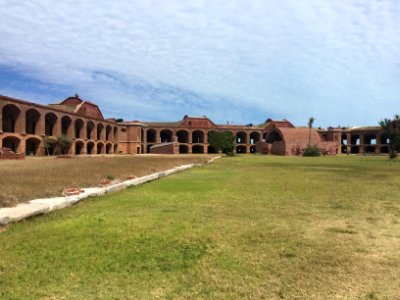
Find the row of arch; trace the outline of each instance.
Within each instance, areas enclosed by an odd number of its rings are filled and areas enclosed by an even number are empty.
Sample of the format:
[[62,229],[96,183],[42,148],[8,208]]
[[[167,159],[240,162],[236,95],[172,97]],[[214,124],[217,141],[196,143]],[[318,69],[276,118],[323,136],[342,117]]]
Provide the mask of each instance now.
[[[216,131],[212,130],[206,132],[201,130],[195,130],[191,132],[187,130],[182,129],[177,131],[176,132],[176,136],[177,142],[182,143],[193,143],[202,144],[207,143],[209,137],[211,133]],[[152,129],[147,129],[145,135],[146,139],[146,143],[155,143],[172,142],[174,139],[174,131],[170,129],[163,129],[159,131]],[[241,131],[234,133],[236,144],[255,144],[261,140],[261,133],[255,131],[248,133]]]
[[378,134],[374,133],[368,133],[362,134],[355,133],[349,134],[343,133],[341,137],[341,144],[344,145],[379,145],[377,144],[384,145],[388,145],[390,141],[388,135],[385,133]]
[[[36,137],[30,137],[26,139],[21,139],[18,137],[13,135],[0,139],[0,147],[8,148],[17,153],[24,152],[23,149],[25,149],[25,155],[54,155],[58,154],[55,146],[51,145],[45,149],[42,140]],[[99,142],[79,140],[75,140],[71,146],[68,154],[78,155],[89,154],[87,155],[96,154],[108,154],[117,153],[118,149],[118,144],[114,144],[110,142]]]
[[[219,153],[217,149],[211,146],[207,146],[198,144],[193,145],[185,144],[180,144],[179,147],[179,153],[182,154],[189,154],[187,153],[199,154],[206,153],[210,154],[214,154]],[[256,146],[254,145],[249,146],[243,145],[237,145],[235,149],[236,154],[256,153]],[[155,144],[148,144],[147,146],[146,153],[150,153],[150,148]]]
[[48,112],[42,115],[36,108],[30,108],[24,111],[16,105],[12,104],[8,104],[3,107],[1,115],[2,119],[0,123],[1,126],[0,131],[7,133],[23,133],[35,135],[41,135],[54,136],[65,135],[72,138],[84,138],[96,140],[100,140],[113,141],[117,140],[118,132],[118,127],[106,123],[96,122],[90,120],[85,122],[81,117],[73,118],[68,115],[58,116],[52,112]]

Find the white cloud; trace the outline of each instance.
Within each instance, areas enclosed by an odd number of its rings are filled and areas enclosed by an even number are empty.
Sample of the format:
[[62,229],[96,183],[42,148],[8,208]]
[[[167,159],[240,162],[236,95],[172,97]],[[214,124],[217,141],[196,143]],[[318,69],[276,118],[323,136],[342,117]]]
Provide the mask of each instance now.
[[[206,1],[157,0],[137,1],[56,1],[40,0],[22,1],[0,0],[0,52],[0,65],[11,67],[38,81],[68,86],[96,102],[102,107],[110,107],[110,101],[131,109],[136,118],[151,118],[149,107],[155,107],[154,118],[173,119],[186,113],[197,113],[209,108],[207,113],[222,122],[230,115],[240,122],[255,121],[271,116],[284,116],[298,124],[304,123],[311,114],[326,125],[342,122],[356,124],[374,123],[377,119],[392,114],[393,99],[400,94],[398,79],[400,75],[400,7],[397,1],[312,1]],[[257,120],[249,120],[251,112]]]

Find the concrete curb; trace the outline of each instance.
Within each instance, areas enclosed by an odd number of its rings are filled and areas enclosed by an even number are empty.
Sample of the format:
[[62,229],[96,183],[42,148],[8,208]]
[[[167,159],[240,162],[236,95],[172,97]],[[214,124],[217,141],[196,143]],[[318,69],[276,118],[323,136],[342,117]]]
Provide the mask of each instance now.
[[78,195],[38,199],[28,201],[20,204],[15,207],[7,208],[0,208],[0,226],[4,225],[37,215],[43,214],[70,206],[80,201],[89,197],[94,197],[123,190],[129,187],[138,185],[165,177],[194,167],[198,167],[204,164],[212,163],[215,159],[219,158],[222,156],[217,156],[202,164],[194,164],[182,165],[168,170],[155,173],[141,177],[117,183],[104,187],[82,188],[83,192]]

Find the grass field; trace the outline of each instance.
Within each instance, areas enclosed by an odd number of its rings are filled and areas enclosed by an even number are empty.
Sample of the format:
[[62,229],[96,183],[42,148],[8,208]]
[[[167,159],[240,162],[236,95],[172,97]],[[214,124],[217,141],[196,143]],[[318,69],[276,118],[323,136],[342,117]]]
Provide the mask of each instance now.
[[133,175],[138,177],[159,171],[165,170],[179,165],[203,162],[211,158],[211,156],[203,155],[163,155],[159,156],[149,155],[144,156],[88,156],[76,157],[72,159],[61,159],[53,157],[28,157],[24,160],[18,160],[0,161],[0,208],[12,206],[24,201],[47,197],[60,196],[63,190],[70,187],[83,187],[98,186],[100,182],[108,176],[118,179],[126,179],[127,176]]
[[265,156],[239,156],[219,159],[214,163],[121,192],[89,200],[61,211],[9,226],[0,233],[0,299],[400,299],[400,161],[390,162],[387,158],[369,157],[352,157],[296,158]]

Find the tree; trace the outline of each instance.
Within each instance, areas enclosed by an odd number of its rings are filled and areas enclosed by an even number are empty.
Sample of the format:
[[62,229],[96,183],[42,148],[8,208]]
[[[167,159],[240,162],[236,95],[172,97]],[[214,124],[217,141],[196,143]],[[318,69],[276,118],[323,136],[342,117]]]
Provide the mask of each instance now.
[[311,143],[311,132],[313,124],[315,120],[313,117],[310,117],[308,122],[309,132],[309,138],[308,145],[312,144]]
[[57,143],[57,142],[58,141],[53,138],[48,136],[44,136],[42,139],[44,148],[45,148],[45,152],[47,155],[48,157],[50,154],[50,147],[51,149],[53,145]]
[[57,138],[57,145],[62,155],[66,155],[68,152],[73,142],[69,137],[65,135],[62,135]]
[[393,120],[386,118],[380,121],[379,120],[379,124],[383,130],[387,133],[389,140],[389,158],[392,159],[398,156],[396,151],[400,151],[400,132],[396,131],[396,127],[400,129],[400,117],[399,115],[395,115],[394,120]]
[[208,139],[208,142],[211,147],[215,147],[216,149],[225,153],[229,155],[233,155],[233,150],[235,147],[235,142],[234,144],[235,137],[232,133],[228,131],[223,131],[225,132],[211,132]]

